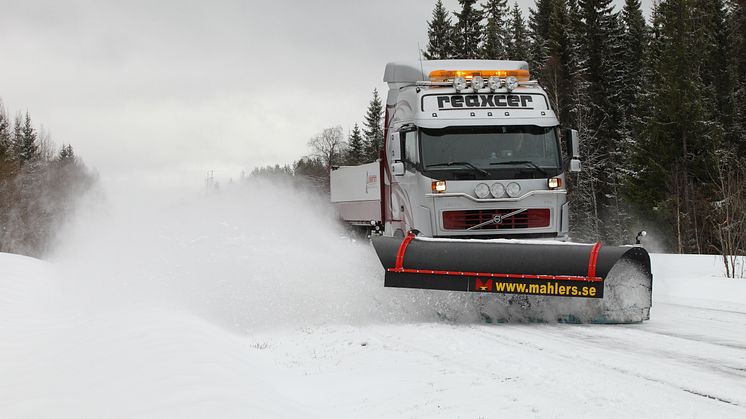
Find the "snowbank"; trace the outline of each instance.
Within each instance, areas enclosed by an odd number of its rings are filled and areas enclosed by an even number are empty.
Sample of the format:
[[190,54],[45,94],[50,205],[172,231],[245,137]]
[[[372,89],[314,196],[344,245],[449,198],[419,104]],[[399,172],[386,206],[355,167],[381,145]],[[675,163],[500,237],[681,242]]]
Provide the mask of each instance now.
[[654,279],[653,283],[654,301],[692,305],[701,307],[718,308],[728,310],[737,310],[746,312],[746,278],[725,278],[722,257],[713,255],[693,255],[651,254],[651,260]]

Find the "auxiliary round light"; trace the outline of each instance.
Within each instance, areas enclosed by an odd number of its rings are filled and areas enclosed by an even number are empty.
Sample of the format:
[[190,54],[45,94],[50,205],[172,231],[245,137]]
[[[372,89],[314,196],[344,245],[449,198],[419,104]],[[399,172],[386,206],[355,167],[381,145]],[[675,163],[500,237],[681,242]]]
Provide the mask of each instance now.
[[466,88],[466,80],[463,76],[458,76],[453,79],[453,87],[458,91],[460,91]]
[[496,91],[497,90],[501,87],[502,83],[502,81],[499,77],[495,76],[490,76],[488,79],[488,86],[492,91]]
[[475,91],[483,88],[484,86],[484,78],[478,75],[474,75],[471,81],[471,85],[472,87]]
[[520,193],[521,189],[519,184],[515,182],[510,182],[506,187],[506,191],[509,196],[514,198],[518,196]]
[[500,198],[505,196],[506,192],[505,186],[502,184],[498,182],[494,183],[490,186],[490,191],[492,195],[496,198]]
[[513,76],[508,76],[505,81],[506,87],[509,91],[511,91],[518,87],[519,83],[517,77]]
[[484,183],[480,183],[476,185],[475,189],[475,193],[478,198],[483,199],[488,198],[490,195],[490,189],[488,185]]

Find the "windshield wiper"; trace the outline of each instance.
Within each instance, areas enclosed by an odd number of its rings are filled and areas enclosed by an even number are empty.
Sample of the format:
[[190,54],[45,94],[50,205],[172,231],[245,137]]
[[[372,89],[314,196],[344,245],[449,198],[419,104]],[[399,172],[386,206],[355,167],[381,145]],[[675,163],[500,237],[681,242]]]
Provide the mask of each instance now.
[[490,175],[487,171],[479,168],[468,162],[462,161],[454,162],[441,163],[426,165],[426,168],[434,167],[438,167],[458,165],[465,166],[470,169],[477,172],[484,176]]
[[549,177],[548,173],[539,166],[534,163],[534,162],[526,160],[522,160],[520,161],[514,161],[494,162],[489,164],[492,165],[497,165],[520,164],[525,164],[530,166],[534,168],[544,175],[544,176],[548,178]]

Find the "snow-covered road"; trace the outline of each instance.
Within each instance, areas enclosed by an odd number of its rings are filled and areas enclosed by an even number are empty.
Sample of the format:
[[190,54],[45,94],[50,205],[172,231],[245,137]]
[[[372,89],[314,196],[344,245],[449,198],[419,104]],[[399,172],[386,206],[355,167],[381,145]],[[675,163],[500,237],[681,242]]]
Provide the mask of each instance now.
[[[140,418],[187,417],[441,417],[445,418],[542,417],[746,417],[746,281],[717,278],[721,270],[715,257],[654,255],[654,304],[650,321],[633,325],[485,324],[478,320],[471,296],[381,288],[383,273],[368,245],[341,240],[326,223],[291,203],[259,208],[232,205],[182,202],[153,218],[154,211],[117,213],[116,206],[99,220],[89,216],[50,263],[0,253],[0,418],[74,417]],[[305,224],[308,240],[265,220],[292,218]],[[446,311],[454,321],[445,322],[436,313]]]
[[105,310],[93,316],[52,316],[48,313],[13,319],[0,328],[0,417],[8,417],[445,417],[743,417],[746,412],[746,313],[658,303],[649,322],[640,325],[490,324],[448,324],[433,322],[355,325],[329,324],[238,334],[179,310],[144,308]]
[[306,330],[305,334],[266,336],[267,348],[261,356],[296,375],[287,382],[293,399],[324,416],[365,412],[372,416],[443,417],[742,417],[746,412],[746,339],[736,331],[746,331],[746,314],[663,304],[656,308],[656,318],[647,324],[630,326],[562,325],[446,325],[442,324],[380,325],[363,328],[323,328]]

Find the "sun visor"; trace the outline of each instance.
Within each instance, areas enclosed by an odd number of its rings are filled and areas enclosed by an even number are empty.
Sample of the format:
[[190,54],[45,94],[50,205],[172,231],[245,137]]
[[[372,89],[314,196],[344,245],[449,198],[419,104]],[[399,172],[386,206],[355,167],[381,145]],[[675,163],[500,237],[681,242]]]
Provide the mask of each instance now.
[[[492,126],[496,125],[496,118],[470,118],[466,120],[459,118],[452,118],[445,117],[441,118],[428,118],[416,119],[414,122],[416,126],[423,128],[439,129],[448,127],[465,126]],[[515,125],[527,125],[543,127],[553,127],[557,126],[557,122],[555,118],[551,118],[544,117],[540,118],[534,117],[527,117],[523,118],[517,117],[506,117],[499,119],[498,125],[510,126]],[[552,111],[551,116],[555,114]]]

